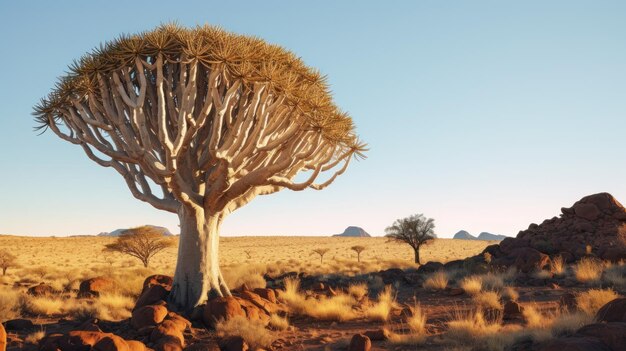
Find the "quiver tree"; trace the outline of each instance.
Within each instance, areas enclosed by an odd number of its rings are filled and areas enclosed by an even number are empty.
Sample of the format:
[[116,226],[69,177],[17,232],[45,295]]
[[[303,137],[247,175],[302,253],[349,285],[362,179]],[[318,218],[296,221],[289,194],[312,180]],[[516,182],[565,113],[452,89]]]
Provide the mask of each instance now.
[[437,237],[434,232],[435,225],[433,218],[427,218],[421,214],[416,214],[408,217],[396,220],[391,226],[385,229],[386,237],[392,241],[409,244],[414,251],[415,264],[421,264],[419,250],[421,246],[430,242]]
[[357,262],[361,263],[360,262],[360,256],[361,252],[363,252],[366,248],[366,247],[358,245],[354,246],[353,245],[350,249],[355,252],[357,253]]
[[330,250],[326,248],[319,248],[317,249],[313,249],[311,255],[316,254],[320,256],[320,264],[323,264],[323,258],[325,254]]
[[113,243],[105,245],[104,251],[113,252],[117,252],[131,256],[139,259],[146,269],[149,265],[151,258],[160,252],[175,245],[172,239],[164,236],[161,230],[150,226],[143,226],[123,231],[117,239]]
[[173,305],[188,310],[206,301],[209,290],[220,296],[231,295],[218,266],[219,229],[226,216],[249,202],[258,195],[267,195],[286,188],[292,190],[323,189],[345,171],[353,157],[363,156],[364,146],[355,135],[351,118],[335,106],[323,76],[306,66],[294,54],[256,38],[238,35],[208,26],[187,29],[165,24],[153,31],[118,38],[85,55],[71,66],[68,76],[61,78],[55,89],[34,110],[40,129],[50,129],[62,139],[80,146],[89,158],[104,167],[111,167],[121,174],[133,195],[157,208],[179,214],[181,232],[178,257],[170,300]]

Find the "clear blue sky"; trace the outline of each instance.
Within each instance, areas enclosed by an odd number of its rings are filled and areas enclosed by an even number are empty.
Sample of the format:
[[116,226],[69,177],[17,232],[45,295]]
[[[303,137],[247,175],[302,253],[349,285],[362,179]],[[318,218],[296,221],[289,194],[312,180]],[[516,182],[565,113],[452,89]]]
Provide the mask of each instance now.
[[436,220],[438,235],[446,238],[463,228],[475,234],[484,231],[513,235],[530,224],[559,214],[559,209],[590,193],[608,191],[626,203],[626,2],[622,1],[239,1],[204,1],[99,1],[0,1],[0,65],[3,69],[0,90],[0,233],[39,235],[90,234],[149,223],[166,226],[177,233],[177,217],[134,199],[117,173],[89,161],[80,148],[62,141],[50,132],[37,137],[30,114],[35,103],[46,94],[73,59],[117,34],[141,31],[174,19],[183,25],[214,24],[235,32],[256,35],[292,50],[328,76],[337,103],[352,114],[361,136],[372,147],[367,160],[352,164],[348,171],[325,191],[284,192],[257,199],[225,220],[222,235],[325,235],[339,232],[349,225],[357,225],[378,236],[397,218],[420,212]]

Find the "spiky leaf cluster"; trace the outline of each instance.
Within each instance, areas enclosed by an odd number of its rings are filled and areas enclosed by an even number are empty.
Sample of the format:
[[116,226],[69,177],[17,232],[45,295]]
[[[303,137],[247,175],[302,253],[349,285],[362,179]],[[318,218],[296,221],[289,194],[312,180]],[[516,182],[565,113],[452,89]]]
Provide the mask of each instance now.
[[340,111],[333,102],[325,77],[317,71],[306,66],[303,61],[292,53],[278,46],[270,44],[259,38],[231,33],[213,26],[200,26],[190,29],[181,27],[175,24],[165,24],[153,30],[133,35],[123,35],[116,39],[106,43],[86,54],[70,66],[68,75],[60,78],[52,92],[37,105],[34,112],[40,128],[45,128],[55,121],[62,120],[62,110],[72,105],[73,101],[85,99],[89,96],[96,96],[101,92],[98,88],[98,77],[107,77],[114,72],[123,68],[133,69],[137,58],[148,64],[154,63],[159,55],[169,63],[198,62],[209,72],[214,69],[224,69],[232,79],[240,79],[243,83],[249,85],[255,82],[267,82],[274,93],[285,97],[286,103],[298,108],[310,127],[321,130],[325,140],[342,144],[356,151],[353,155],[360,156],[364,147],[355,136],[353,122],[347,113]]

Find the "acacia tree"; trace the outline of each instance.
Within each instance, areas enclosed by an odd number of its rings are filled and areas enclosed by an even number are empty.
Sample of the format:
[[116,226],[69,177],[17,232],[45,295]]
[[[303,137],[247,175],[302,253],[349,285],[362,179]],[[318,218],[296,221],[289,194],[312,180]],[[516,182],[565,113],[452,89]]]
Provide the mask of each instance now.
[[0,268],[2,271],[2,275],[6,275],[6,270],[7,272],[8,268],[15,267],[17,266],[17,257],[8,251],[4,249],[0,249]]
[[415,257],[415,263],[421,264],[419,252],[420,247],[425,244],[436,238],[434,231],[435,226],[433,218],[427,218],[421,214],[416,214],[408,217],[396,220],[393,225],[385,229],[386,237],[393,241],[409,244],[413,248]]
[[166,238],[160,230],[150,226],[143,226],[123,231],[116,241],[110,244],[105,245],[105,251],[116,252],[122,253],[139,259],[146,268],[149,266],[150,259],[155,255],[160,252],[175,245],[171,238]]
[[70,67],[70,72],[35,109],[35,116],[44,131],[48,128],[62,139],[80,146],[89,158],[104,167],[111,167],[121,174],[133,195],[159,209],[179,214],[181,232],[178,256],[170,302],[174,305],[188,310],[204,302],[212,289],[218,296],[231,295],[218,266],[219,229],[226,216],[249,202],[258,195],[270,194],[286,188],[292,190],[323,189],[345,172],[352,158],[362,157],[366,146],[356,138],[351,118],[335,106],[324,77],[306,65],[291,52],[257,38],[233,34],[214,27],[206,26],[187,29],[172,25],[163,25],[150,32],[120,37],[85,55]]
[[351,250],[356,252],[357,254],[357,260],[360,264],[360,256],[361,252],[363,252],[366,248],[366,247],[358,245],[354,246],[353,246],[350,248]]

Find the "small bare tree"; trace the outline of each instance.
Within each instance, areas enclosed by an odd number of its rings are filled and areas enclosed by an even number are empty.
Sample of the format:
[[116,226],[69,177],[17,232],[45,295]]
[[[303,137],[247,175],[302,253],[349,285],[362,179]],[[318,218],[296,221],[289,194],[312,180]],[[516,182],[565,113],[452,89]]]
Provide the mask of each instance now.
[[165,238],[159,230],[149,226],[143,226],[124,231],[117,239],[114,243],[106,245],[104,251],[110,251],[123,253],[137,258],[143,263],[144,267],[148,267],[151,258],[158,253],[166,249],[174,246],[174,242],[170,238]]
[[409,245],[413,248],[415,256],[415,263],[421,264],[420,260],[419,251],[420,246],[425,244],[436,238],[434,231],[435,226],[434,219],[425,217],[421,214],[417,214],[408,217],[396,220],[392,226],[386,228],[386,236],[392,241],[410,244]]
[[251,253],[251,251],[249,250],[244,250],[245,256],[246,254],[247,259],[251,259],[252,258]]
[[0,249],[0,269],[2,269],[3,276],[4,275],[6,275],[6,271],[10,268],[18,266],[17,265],[17,257],[6,250],[2,249],[1,251]]
[[360,256],[361,252],[363,252],[366,248],[366,247],[358,245],[354,246],[350,247],[352,248],[349,248],[357,253],[357,260],[360,264]]
[[314,249],[311,254],[318,254],[320,257],[320,264],[323,264],[323,258],[325,254],[330,250],[326,248],[317,248],[319,249]]

